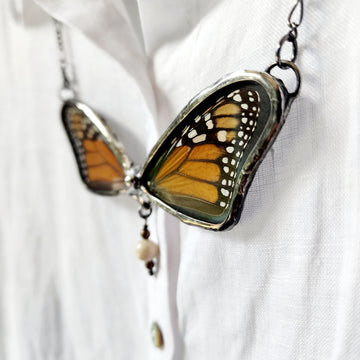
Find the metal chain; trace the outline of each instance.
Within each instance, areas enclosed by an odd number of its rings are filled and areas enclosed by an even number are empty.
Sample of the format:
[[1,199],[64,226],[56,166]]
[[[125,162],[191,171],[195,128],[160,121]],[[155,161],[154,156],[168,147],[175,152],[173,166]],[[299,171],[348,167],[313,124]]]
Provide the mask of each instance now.
[[[283,36],[280,40],[276,51],[275,58],[277,66],[283,69],[289,67],[286,63],[290,62],[293,63],[296,61],[298,50],[297,40],[298,32],[298,28],[302,23],[304,11],[303,0],[297,0],[295,4],[291,10],[288,17],[288,25],[290,29],[288,33]],[[283,46],[286,42],[290,43],[292,46],[292,54],[290,60],[281,58],[281,53]],[[295,14],[298,9],[299,14],[297,15]]]
[[[288,19],[288,26],[292,29],[296,29],[301,25],[303,18],[304,11],[303,0],[298,0],[290,12]],[[294,14],[298,7],[299,7],[299,12],[300,12],[298,21],[294,21],[293,18],[295,16]]]
[[[298,34],[298,28],[301,24],[303,19],[304,11],[304,7],[303,0],[297,0],[295,4],[292,8],[289,14],[288,19],[288,26],[290,30],[280,40],[277,49],[275,53],[275,62],[269,66],[265,71],[270,74],[273,69],[276,68],[283,70],[292,70],[296,77],[296,86],[294,91],[288,93],[288,96],[293,99],[298,95],[301,85],[301,79],[300,72],[295,63],[297,58],[298,50],[297,38]],[[285,43],[290,43],[292,47],[292,53],[290,59],[282,58],[281,53],[283,47]],[[296,11],[298,14],[296,15]]]
[[71,98],[75,98],[76,94],[75,88],[74,73],[70,62],[68,53],[66,49],[66,45],[64,41],[63,24],[57,20],[53,19],[56,34],[56,38],[59,52],[59,59],[61,72],[63,80],[63,85],[60,93],[60,97],[64,100],[70,99]]

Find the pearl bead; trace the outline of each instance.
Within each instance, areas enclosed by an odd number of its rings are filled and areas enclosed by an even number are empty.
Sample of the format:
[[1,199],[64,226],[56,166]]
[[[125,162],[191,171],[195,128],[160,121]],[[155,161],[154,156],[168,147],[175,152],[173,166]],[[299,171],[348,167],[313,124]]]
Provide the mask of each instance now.
[[135,250],[136,255],[140,260],[147,261],[151,260],[156,257],[159,253],[159,246],[153,242],[149,240],[147,240],[141,239],[137,244]]

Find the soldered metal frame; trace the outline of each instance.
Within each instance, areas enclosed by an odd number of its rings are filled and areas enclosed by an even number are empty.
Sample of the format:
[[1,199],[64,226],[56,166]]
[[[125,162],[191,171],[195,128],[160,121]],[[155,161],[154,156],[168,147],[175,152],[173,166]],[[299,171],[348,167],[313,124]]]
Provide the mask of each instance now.
[[[292,101],[298,92],[289,94],[281,80],[270,75],[270,67],[269,73],[265,72],[243,70],[227,75],[212,85],[206,88],[192,99],[179,114],[167,130],[162,136],[152,150],[147,160],[139,177],[140,181],[140,189],[149,196],[152,201],[168,212],[179,218],[184,223],[197,226],[216,231],[231,229],[239,221],[241,213],[247,193],[257,170],[262,161],[274,142],[279,131],[284,123]],[[237,82],[250,82],[254,82],[263,87],[270,99],[270,111],[263,130],[245,160],[234,188],[234,193],[230,207],[233,206],[227,217],[219,223],[201,220],[182,213],[165,203],[160,199],[155,196],[149,191],[146,183],[147,179],[142,177],[157,152],[165,140],[174,129],[200,104],[210,96],[221,89],[225,90],[227,86]]]
[[86,177],[82,170],[81,161],[76,150],[76,145],[71,135],[69,135],[71,131],[67,124],[65,111],[68,106],[74,106],[85,114],[89,119],[97,128],[99,132],[104,138],[106,144],[112,152],[123,169],[126,178],[132,171],[132,165],[130,160],[125,154],[124,147],[120,141],[119,141],[106,123],[104,119],[88,106],[77,99],[71,99],[63,102],[61,113],[62,121],[71,143],[72,147],[77,163],[79,172],[82,180],[90,191],[103,195],[115,195],[127,192],[129,188],[129,184],[124,181],[122,185],[117,189],[104,191],[96,191],[90,188],[88,185]]

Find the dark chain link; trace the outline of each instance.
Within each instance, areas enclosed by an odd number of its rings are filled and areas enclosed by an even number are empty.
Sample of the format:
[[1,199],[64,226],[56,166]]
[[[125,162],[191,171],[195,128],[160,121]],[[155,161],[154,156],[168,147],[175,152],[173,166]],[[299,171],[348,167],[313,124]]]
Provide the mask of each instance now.
[[[293,64],[296,60],[298,51],[297,39],[298,33],[298,28],[302,23],[304,11],[303,0],[297,0],[295,4],[291,10],[288,17],[288,25],[290,29],[288,33],[286,34],[280,39],[275,58],[277,64],[280,68],[284,68],[284,62],[289,61]],[[291,44],[292,48],[292,54],[290,60],[281,58],[281,52],[284,45],[287,42]],[[296,11],[300,12],[296,15]]]
[[[301,25],[303,18],[304,11],[303,0],[297,0],[296,4],[293,7],[289,15],[288,20],[288,26],[292,29],[296,29]],[[298,21],[294,21],[295,13],[295,12],[299,7],[299,14]]]

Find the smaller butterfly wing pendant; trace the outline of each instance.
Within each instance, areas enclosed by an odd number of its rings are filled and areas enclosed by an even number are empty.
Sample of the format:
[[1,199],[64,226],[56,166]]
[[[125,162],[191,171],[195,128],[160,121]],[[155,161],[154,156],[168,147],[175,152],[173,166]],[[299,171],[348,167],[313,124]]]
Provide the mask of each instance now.
[[117,140],[115,136],[102,118],[88,106],[76,100],[69,100],[63,103],[62,112],[62,120],[74,152],[82,180],[91,191],[103,195],[116,195],[120,193],[125,192],[128,188],[125,178],[131,168],[131,164],[124,152],[122,144]]
[[214,230],[223,230],[232,227],[238,222],[247,192],[257,169],[265,155],[271,146],[284,122],[292,100],[281,81],[264,72],[244,71],[228,75],[193,98],[178,116],[153,149],[140,177],[140,187],[156,203],[185,222]]

